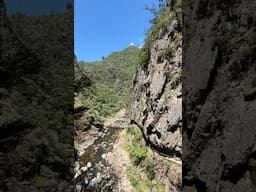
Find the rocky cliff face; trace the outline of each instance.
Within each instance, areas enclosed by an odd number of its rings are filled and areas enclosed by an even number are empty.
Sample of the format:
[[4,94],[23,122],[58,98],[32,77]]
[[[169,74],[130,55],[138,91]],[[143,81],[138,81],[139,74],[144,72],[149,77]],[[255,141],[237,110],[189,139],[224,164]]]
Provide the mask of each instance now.
[[[134,90],[135,94],[134,101],[132,108],[132,122],[141,128],[144,138],[149,146],[163,156],[181,158],[182,152],[182,103],[181,92],[182,88],[181,77],[181,59],[182,53],[181,42],[181,20],[178,15],[171,7],[167,7],[168,10],[163,14],[167,22],[160,26],[156,25],[152,32],[159,26],[155,39],[150,42],[148,49],[148,57],[146,62],[139,68],[134,81]],[[177,186],[179,182],[177,178],[173,179],[171,175],[167,175]],[[174,173],[176,177],[181,170],[181,169]],[[176,191],[175,187],[168,190]],[[163,20],[162,15],[158,20]]]
[[[147,64],[143,66],[138,70],[134,83],[135,100],[133,105],[132,114],[132,119],[143,131],[146,141],[156,150],[164,155],[181,157],[181,138],[182,118],[181,77],[181,40],[180,21],[175,17],[159,30],[158,37],[153,42],[149,48],[149,58]],[[170,18],[172,18],[172,12],[170,12]]]
[[214,1],[203,0],[191,1],[184,0],[184,44],[183,48],[184,56],[184,64],[183,73],[185,78],[183,84],[184,111],[183,116],[184,120],[183,127],[183,191],[242,191],[251,192],[255,191],[255,178],[256,147],[255,143],[256,129],[255,123],[256,113],[256,104],[255,47],[256,40],[255,31],[255,22],[256,18],[255,14],[256,2],[252,0],[244,1]]

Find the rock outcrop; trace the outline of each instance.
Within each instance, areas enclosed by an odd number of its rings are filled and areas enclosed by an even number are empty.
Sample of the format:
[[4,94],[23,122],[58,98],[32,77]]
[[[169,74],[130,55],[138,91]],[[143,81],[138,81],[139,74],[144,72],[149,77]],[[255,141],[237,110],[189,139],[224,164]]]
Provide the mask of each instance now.
[[[148,37],[150,42],[144,46],[146,50],[148,57],[144,63],[138,69],[134,82],[134,101],[131,112],[131,122],[137,125],[141,129],[146,142],[152,149],[160,154],[160,155],[180,159],[182,154],[182,99],[181,95],[182,87],[181,68],[182,60],[181,19],[179,14],[171,7],[167,6],[166,10],[162,14],[155,25],[152,30],[151,36]],[[171,178],[171,174],[167,174],[167,177],[170,176],[169,180],[177,185],[167,189],[173,191],[179,191],[178,185],[182,183],[177,182],[177,178]],[[179,175],[177,172],[181,173],[181,166],[176,173],[172,172],[174,174]],[[155,35],[155,40],[151,37]],[[165,23],[160,25],[158,24],[164,22]]]
[[139,68],[134,83],[135,98],[132,110],[132,121],[142,129],[147,143],[154,149],[166,156],[174,156],[181,157],[182,152],[181,149],[182,144],[181,139],[182,118],[181,77],[181,55],[182,57],[181,41],[180,20],[170,12],[169,18],[175,17],[173,19],[169,19],[170,21],[161,28],[155,41],[150,45],[149,52],[149,58],[147,64]]
[[184,55],[183,59],[184,63],[183,74],[184,78],[183,85],[183,116],[184,120],[183,125],[183,191],[209,191],[230,192],[239,191],[254,192],[256,187],[255,177],[256,147],[255,143],[256,129],[256,125],[255,121],[256,115],[256,75],[255,71],[256,63],[255,59],[256,43],[255,26],[256,28],[256,16],[255,14],[256,2],[252,0],[244,1],[215,1],[204,0],[190,1],[184,0],[184,40],[183,51]]

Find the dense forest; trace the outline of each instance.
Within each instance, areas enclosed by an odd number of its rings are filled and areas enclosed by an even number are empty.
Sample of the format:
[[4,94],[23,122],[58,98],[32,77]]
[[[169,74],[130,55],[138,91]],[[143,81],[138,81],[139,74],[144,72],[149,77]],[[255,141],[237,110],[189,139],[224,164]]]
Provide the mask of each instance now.
[[61,13],[53,13],[52,15],[30,16],[19,13],[7,16],[5,4],[1,0],[1,47],[0,76],[1,80],[0,95],[0,136],[0,188],[4,191],[73,191],[73,134],[73,68],[71,64],[73,60],[73,16],[73,8],[67,9]]
[[77,62],[81,69],[92,82],[92,86],[90,90],[91,91],[85,90],[82,94],[85,98],[84,103],[89,109],[88,113],[97,116],[99,120],[105,117],[115,114],[119,110],[127,106],[129,101],[131,101],[132,87],[133,80],[135,72],[137,68],[139,50],[140,49],[134,46],[131,46],[126,49],[120,52],[115,52],[110,55],[102,60],[97,62]]

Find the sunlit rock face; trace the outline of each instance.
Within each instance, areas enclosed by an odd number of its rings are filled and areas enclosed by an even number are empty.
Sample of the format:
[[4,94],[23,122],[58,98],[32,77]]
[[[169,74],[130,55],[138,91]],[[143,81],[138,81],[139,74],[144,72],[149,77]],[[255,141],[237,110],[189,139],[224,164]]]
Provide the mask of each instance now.
[[182,52],[181,45],[181,40],[180,21],[175,16],[170,22],[160,29],[158,36],[149,49],[149,57],[147,65],[141,66],[138,71],[134,83],[135,98],[134,100],[132,114],[132,120],[138,124],[142,129],[147,141],[154,148],[165,155],[170,156],[175,156],[180,157],[182,153],[181,148],[182,107],[181,88],[181,56]]
[[[182,59],[181,19],[170,10],[168,17],[170,19],[160,29],[155,40],[150,44],[148,53],[149,55],[147,62],[138,69],[134,82],[134,101],[132,104],[131,120],[142,130],[144,138],[149,146],[155,151],[164,156],[178,159],[179,162],[182,154],[182,99],[181,95],[182,87],[181,67]],[[177,168],[175,174],[174,172],[170,172],[166,175],[173,184],[169,189],[172,191],[180,191],[178,186],[181,184],[181,177],[179,173],[181,173],[181,168]],[[174,173],[176,176],[172,177]]]
[[255,145],[256,125],[255,121],[256,115],[256,101],[255,44],[256,40],[255,31],[255,13],[256,1],[205,1],[199,0],[191,2],[184,0],[184,30],[183,59],[184,63],[183,72],[184,79],[183,84],[183,175],[183,191],[217,191],[221,192],[234,191],[242,191],[251,192],[255,191]]

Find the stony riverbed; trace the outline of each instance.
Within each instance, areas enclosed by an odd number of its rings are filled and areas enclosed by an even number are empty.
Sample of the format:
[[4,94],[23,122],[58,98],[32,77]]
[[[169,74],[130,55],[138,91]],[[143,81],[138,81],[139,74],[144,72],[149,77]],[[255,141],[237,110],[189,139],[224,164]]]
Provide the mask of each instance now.
[[117,114],[115,118],[110,119],[104,123],[104,124],[100,129],[94,126],[90,129],[85,131],[80,130],[76,132],[77,137],[75,139],[75,143],[77,159],[75,163],[74,172],[75,183],[76,185],[75,192],[82,192],[113,191],[117,181],[117,177],[114,172],[110,164],[106,160],[106,154],[112,150],[113,146],[119,135],[120,131],[129,121],[124,117],[125,113],[122,111]]

